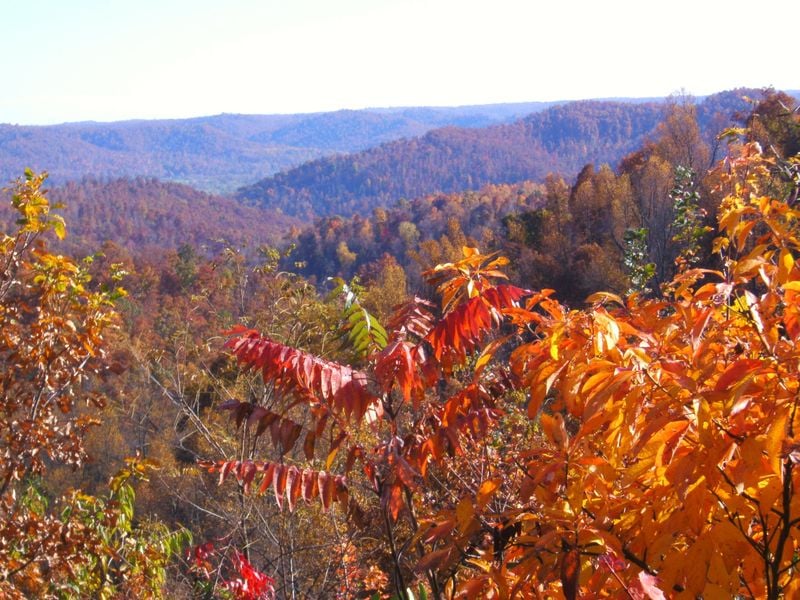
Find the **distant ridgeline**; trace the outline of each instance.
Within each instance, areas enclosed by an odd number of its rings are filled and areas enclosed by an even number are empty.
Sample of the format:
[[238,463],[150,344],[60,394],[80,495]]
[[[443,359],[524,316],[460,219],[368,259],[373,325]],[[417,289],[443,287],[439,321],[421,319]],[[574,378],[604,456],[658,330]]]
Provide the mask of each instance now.
[[[280,210],[286,214],[308,218],[312,216],[366,214],[375,206],[389,206],[401,198],[412,199],[429,193],[462,191],[496,183],[514,183],[527,180],[540,181],[547,173],[556,172],[572,178],[587,163],[616,165],[623,156],[642,145],[664,118],[668,104],[664,102],[580,101],[550,107],[512,123],[472,129],[448,127],[431,131],[421,137],[390,142],[355,154],[317,159],[240,189],[236,195],[245,201]],[[697,105],[697,118],[701,131],[709,141],[739,113],[746,113],[751,107],[743,96],[759,96],[758,90],[734,90],[707,97]]]
[[[370,109],[294,115],[241,115],[231,114],[175,120],[137,120],[106,123],[88,122],[43,126],[0,125],[0,181],[6,182],[22,173],[25,167],[48,171],[53,185],[89,177],[106,180],[122,177],[151,177],[185,184],[213,193],[231,193],[240,187],[239,197],[279,207],[288,214],[348,212],[347,206],[360,197],[387,202],[433,192],[477,189],[483,184],[538,179],[547,171],[573,172],[589,161],[614,163],[650,132],[664,112],[663,99],[621,99],[612,101],[538,102],[473,106]],[[748,109],[741,96],[758,96],[760,91],[742,89],[707,97],[697,107],[703,127],[717,115]],[[339,155],[358,152],[353,158]]]
[[230,114],[178,120],[140,120],[105,123],[89,122],[44,126],[19,126],[0,124],[0,180],[5,182],[21,174],[26,167],[50,172],[52,182],[58,183],[90,176],[103,179],[144,176],[185,183],[206,191],[223,193],[318,157],[343,152],[355,152],[390,140],[421,135],[434,128],[445,126],[480,127],[512,121],[554,103],[519,103],[451,108],[421,108],[381,109],[290,115],[240,115]]

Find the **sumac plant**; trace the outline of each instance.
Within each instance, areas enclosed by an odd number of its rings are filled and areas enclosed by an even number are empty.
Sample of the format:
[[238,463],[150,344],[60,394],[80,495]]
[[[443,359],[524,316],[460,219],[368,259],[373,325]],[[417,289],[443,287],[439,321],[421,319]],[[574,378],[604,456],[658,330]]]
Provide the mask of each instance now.
[[755,143],[736,149],[715,174],[719,196],[716,268],[696,268],[684,261],[660,298],[593,294],[585,308],[570,308],[557,302],[552,291],[530,292],[504,282],[504,259],[467,248],[461,261],[439,266],[425,274],[442,299],[439,308],[416,298],[399,308],[386,327],[386,342],[358,364],[341,364],[284,345],[241,327],[232,331],[227,346],[243,367],[257,372],[282,401],[268,410],[245,401],[226,404],[239,426],[270,437],[284,457],[279,461],[224,461],[205,464],[223,480],[233,478],[255,491],[269,491],[288,508],[318,499],[324,509],[339,505],[355,527],[381,531],[385,553],[364,555],[363,562],[386,565],[394,595],[406,598],[422,584],[432,598],[632,597],[775,598],[800,594],[800,497],[797,493],[800,457],[800,265],[800,213],[794,205],[797,181],[787,180]]
[[[235,549],[231,550],[229,560],[225,560],[225,553],[219,551],[212,542],[206,542],[190,549],[187,556],[187,560],[190,570],[197,577],[198,591],[205,596],[212,596],[217,589],[229,594],[237,600],[271,600],[275,599],[274,580],[266,574],[256,570],[243,553]],[[221,572],[227,563],[229,573],[227,577]]]
[[[434,306],[416,297],[398,309],[388,325],[386,338],[371,336],[372,353],[359,366],[337,363],[282,344],[243,327],[232,330],[227,346],[243,367],[258,372],[282,401],[270,408],[232,399],[220,407],[231,411],[237,425],[249,429],[254,436],[268,435],[285,460],[280,462],[251,460],[206,462],[205,466],[219,474],[220,482],[234,476],[242,486],[260,492],[271,491],[278,503],[292,509],[298,501],[319,501],[324,510],[339,504],[357,526],[378,528],[385,541],[386,557],[372,556],[373,561],[386,559],[396,593],[403,595],[419,576],[418,563],[432,548],[421,537],[422,520],[430,517],[432,508],[459,502],[455,490],[467,493],[482,482],[470,468],[456,485],[460,472],[453,459],[468,454],[487,466],[490,461],[480,455],[479,446],[496,428],[502,413],[498,404],[511,375],[508,365],[489,365],[507,335],[514,333],[508,321],[528,292],[505,282],[501,267],[508,262],[503,258],[483,255],[467,247],[462,261],[438,267],[427,273],[428,281],[439,288],[444,300],[440,316],[434,315]],[[446,582],[456,583],[453,576],[422,568],[425,581],[434,595],[443,595]],[[364,312],[365,326],[347,319],[348,335],[369,335],[371,316]],[[293,446],[301,446],[305,461],[289,462]],[[295,422],[287,414],[302,405],[304,422]]]

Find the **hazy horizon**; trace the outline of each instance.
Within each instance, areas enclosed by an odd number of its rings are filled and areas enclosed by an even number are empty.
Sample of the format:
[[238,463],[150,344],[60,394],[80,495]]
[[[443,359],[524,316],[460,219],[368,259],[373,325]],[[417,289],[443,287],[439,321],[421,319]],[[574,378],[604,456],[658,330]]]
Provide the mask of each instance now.
[[[430,109],[434,110],[463,109],[474,107],[508,106],[532,104],[557,104],[584,101],[655,101],[665,100],[672,95],[680,95],[683,91],[677,90],[664,96],[622,96],[594,97],[547,100],[530,100],[507,102],[490,102],[478,104],[429,105],[370,106],[359,108],[352,108],[346,107],[319,111],[301,112],[246,113],[225,111],[212,114],[199,114],[184,116],[143,118],[136,117],[106,120],[92,119],[85,119],[74,121],[60,121],[49,123],[24,123],[0,122],[0,124],[40,127],[63,125],[96,124],[103,124],[152,121],[177,121],[218,117],[225,116],[260,117],[279,116],[295,116],[312,115],[341,112],[376,111],[400,111],[412,109]],[[684,91],[688,95],[698,98],[706,96],[692,95]],[[749,86],[736,86],[736,88],[743,88]],[[721,92],[728,90],[717,90]]]
[[[739,87],[800,89],[800,78],[785,64],[794,51],[792,38],[775,30],[775,14],[792,14],[793,2],[777,0],[761,11],[741,0],[644,4],[628,0],[539,4],[523,0],[499,0],[490,7],[475,0],[344,0],[333,3],[322,0],[300,0],[290,3],[267,0],[232,0],[223,7],[211,0],[142,0],[135,4],[88,0],[67,3],[54,0],[32,0],[0,8],[0,46],[4,92],[0,97],[0,122],[37,125],[77,122],[188,118],[221,114],[295,114],[391,107],[445,107],[605,98],[662,98],[679,91],[698,96]],[[769,55],[755,51],[752,32],[769,37]]]

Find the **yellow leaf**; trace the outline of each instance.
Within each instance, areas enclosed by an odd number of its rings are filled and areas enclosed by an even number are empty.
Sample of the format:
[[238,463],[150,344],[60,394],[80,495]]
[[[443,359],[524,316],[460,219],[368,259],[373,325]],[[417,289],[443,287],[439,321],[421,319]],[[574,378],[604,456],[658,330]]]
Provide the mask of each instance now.
[[800,577],[790,571],[794,576],[788,581],[783,589],[783,593],[785,598],[795,598],[800,597]]
[[783,248],[780,253],[778,264],[778,283],[784,284],[790,280],[791,274],[795,261],[789,249]]
[[617,303],[622,306],[625,306],[625,304],[621,297],[616,294],[601,291],[590,295],[587,299],[587,303],[594,304],[601,304],[607,302],[613,302]]
[[498,348],[504,344],[510,337],[506,336],[494,340],[487,345],[476,360],[474,371],[476,377],[478,377],[488,363],[490,362]]
[[620,332],[619,327],[614,319],[612,319],[605,310],[599,310],[594,313],[594,319],[596,328],[594,336],[594,348],[596,353],[600,353],[615,348],[619,340]]
[[692,597],[698,597],[703,591],[706,585],[707,574],[709,565],[710,556],[714,554],[713,549],[713,544],[709,542],[708,536],[703,536],[696,540],[685,555],[685,560],[683,561],[684,573],[686,580],[686,590],[690,592]]
[[[711,583],[726,587],[730,579],[727,569],[720,553],[714,552],[712,554],[707,577]],[[726,596],[715,595],[714,597],[730,598],[730,593]],[[707,585],[705,592],[704,597],[707,598],[709,589]]]
[[584,494],[584,487],[581,481],[576,482],[571,482],[567,490],[567,500],[574,514],[578,514],[581,510],[583,506]]
[[582,548],[597,546],[605,547],[606,543],[605,539],[601,534],[596,531],[588,529],[583,529],[578,532],[578,545]]
[[66,235],[65,223],[62,217],[58,216],[54,216],[52,222],[53,230],[58,238],[63,240]]
[[555,361],[559,360],[559,340],[562,333],[562,328],[557,328],[553,333],[550,342],[550,357]]
[[471,558],[466,561],[473,565],[482,571],[488,573],[491,569],[491,563],[485,560],[480,559],[476,558]]

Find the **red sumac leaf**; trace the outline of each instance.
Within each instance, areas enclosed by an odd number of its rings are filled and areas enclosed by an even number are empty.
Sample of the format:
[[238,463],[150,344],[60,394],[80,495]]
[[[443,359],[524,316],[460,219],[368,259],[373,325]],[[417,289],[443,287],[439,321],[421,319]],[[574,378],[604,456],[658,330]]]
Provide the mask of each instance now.
[[331,395],[330,391],[331,389],[331,370],[324,365],[320,365],[319,370],[319,391],[321,395],[324,399],[330,399]]
[[359,446],[353,446],[349,450],[344,469],[345,472],[349,472],[352,468],[356,459],[361,457],[363,460],[364,453],[363,449]]
[[274,476],[275,468],[275,463],[267,463],[264,465],[262,465],[263,474],[262,479],[258,491],[259,494],[264,494],[272,482]]
[[229,336],[233,339],[227,341],[225,345],[226,347],[238,338],[245,336],[250,333],[255,333],[253,330],[240,323],[234,325],[229,329],[222,332],[223,335]]
[[325,408],[325,412],[319,416],[314,432],[316,438],[319,438],[323,433],[327,424],[328,418],[329,418],[329,414]]
[[273,491],[278,507],[282,509],[283,503],[283,496],[286,484],[287,474],[287,468],[283,465],[275,465],[275,472],[273,476]]
[[341,370],[337,369],[331,369],[330,374],[330,397],[334,399],[342,385],[343,383],[343,375]]
[[242,402],[235,410],[234,413],[236,425],[237,430],[241,426],[242,422],[247,418],[250,413],[252,409],[252,404]]
[[249,490],[250,485],[256,475],[257,469],[255,464],[251,461],[245,461],[240,464],[237,474],[237,478],[240,484],[242,484],[245,492]]
[[290,513],[294,510],[295,501],[299,495],[301,480],[300,473],[296,467],[293,465],[286,468],[285,495]]
[[281,437],[281,419],[276,418],[270,422],[270,435],[272,442],[273,446],[280,449]]
[[266,413],[260,419],[254,435],[258,438],[266,429],[272,425],[272,423],[279,419],[279,415],[270,411],[265,411]]
[[314,367],[314,361],[311,355],[305,355],[299,362],[298,377],[301,383],[306,387],[312,388]]
[[309,431],[305,437],[303,448],[306,459],[310,461],[313,460],[314,456],[315,445],[316,439],[316,435],[314,431]]
[[290,451],[302,432],[302,427],[292,421],[287,419],[283,419],[280,426],[280,449],[282,454]]
[[220,469],[219,486],[223,483],[228,474],[233,468],[237,466],[238,461],[227,461],[222,464],[222,468]]
[[302,472],[301,480],[302,478],[302,496],[305,502],[308,503],[318,494],[317,476],[315,472],[307,469]]
[[247,417],[247,428],[252,427],[254,423],[255,423],[270,413],[264,407],[258,406],[254,406]]
[[339,475],[335,477],[335,500],[339,502],[345,506],[348,506],[349,502],[349,491],[343,476]]
[[327,473],[321,470],[318,474],[318,488],[321,501],[324,511],[327,511],[330,507],[333,500],[333,493],[335,489],[335,480]]

